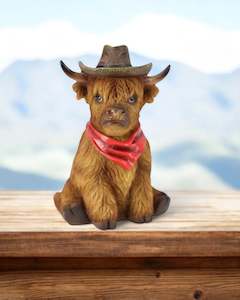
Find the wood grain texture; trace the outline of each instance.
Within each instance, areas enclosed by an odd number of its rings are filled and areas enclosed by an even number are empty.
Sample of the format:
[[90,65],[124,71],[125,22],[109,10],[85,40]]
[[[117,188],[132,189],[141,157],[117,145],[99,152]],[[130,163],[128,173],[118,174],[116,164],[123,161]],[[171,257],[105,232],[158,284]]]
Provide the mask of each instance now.
[[68,257],[54,258],[45,257],[11,258],[5,257],[7,258],[0,258],[0,271],[39,270],[68,270],[91,269],[168,269],[187,269],[185,268],[194,269],[205,268],[226,269],[235,268],[240,269],[240,258],[234,257],[156,257],[134,258],[115,258],[104,257],[98,258],[72,258]]
[[184,300],[191,299],[236,300],[240,298],[240,192],[215,193],[199,192],[175,192],[169,193],[172,199],[171,207],[165,215],[155,218],[152,223],[144,224],[136,224],[128,222],[121,222],[115,231],[99,231],[92,225],[70,226],[61,217],[54,206],[51,192],[35,192],[1,191],[0,196],[0,299],[6,300],[31,299],[121,299],[149,299]]
[[215,256],[217,257],[226,256],[230,257],[239,256],[240,250],[240,232],[150,232],[134,232],[129,232],[60,232],[56,233],[46,232],[32,232],[0,233],[0,257],[154,257],[158,256],[173,257],[208,257]]
[[149,269],[141,270],[123,270],[88,270],[66,271],[52,271],[14,272],[0,272],[0,288],[1,300],[14,299],[14,300],[21,299],[87,299],[126,299],[137,300],[146,299],[185,300],[189,299],[236,300],[240,299],[240,287],[239,289],[240,275],[239,270],[235,269],[213,270],[214,269],[191,270],[187,269],[177,270],[166,270],[168,269],[156,270]]
[[171,207],[165,215],[155,218],[152,223],[142,224],[137,224],[129,222],[122,222],[116,231],[99,231],[92,225],[70,226],[61,217],[54,206],[51,192],[16,192],[1,191],[0,196],[0,257],[214,257],[239,257],[240,253],[240,192],[215,193],[199,192],[182,192],[168,193],[172,199]]
[[[152,223],[138,224],[126,221],[119,222],[118,227],[114,231],[183,231],[240,231],[240,192],[231,191],[225,192],[203,192],[199,191],[189,192],[167,192],[171,198],[171,202],[169,210],[164,215],[156,217]],[[53,192],[36,191],[0,191],[0,232],[14,232],[18,231],[45,232],[63,231],[72,232],[80,232],[87,231],[100,232],[92,224],[71,226],[64,221],[55,208],[53,200]]]

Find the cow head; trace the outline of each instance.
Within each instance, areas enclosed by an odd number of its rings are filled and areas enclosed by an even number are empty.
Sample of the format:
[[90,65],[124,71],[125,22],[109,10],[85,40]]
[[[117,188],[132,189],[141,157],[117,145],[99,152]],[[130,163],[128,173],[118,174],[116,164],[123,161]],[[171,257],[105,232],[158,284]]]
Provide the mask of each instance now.
[[84,98],[90,107],[91,115],[91,121],[94,127],[105,135],[117,138],[125,138],[135,130],[138,125],[139,115],[140,111],[144,104],[153,102],[154,98],[158,93],[157,83],[163,79],[168,73],[171,67],[169,66],[157,75],[153,76],[109,77],[98,77],[88,76],[83,73],[77,73],[70,70],[62,61],[61,64],[62,68],[66,75],[67,75],[76,81],[73,85],[73,89],[76,93],[77,100]]

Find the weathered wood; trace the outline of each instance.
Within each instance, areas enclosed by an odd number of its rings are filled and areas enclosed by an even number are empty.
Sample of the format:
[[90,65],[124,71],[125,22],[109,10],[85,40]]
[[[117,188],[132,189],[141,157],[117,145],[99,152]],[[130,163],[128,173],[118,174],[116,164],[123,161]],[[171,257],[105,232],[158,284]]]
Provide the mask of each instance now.
[[178,299],[225,299],[240,299],[240,192],[211,193],[203,192],[181,192],[167,193],[172,197],[171,207],[165,215],[155,218],[152,223],[144,224],[136,224],[129,222],[121,222],[115,231],[99,231],[93,225],[73,226],[68,225],[61,217],[54,206],[51,192],[35,192],[1,191],[0,196],[0,299],[99,299]]
[[231,257],[238,256],[240,251],[240,232],[157,232],[68,232],[60,232],[56,233],[46,232],[34,232],[0,233],[0,256],[3,257],[154,257],[158,256],[173,257],[208,257],[214,256],[218,257],[225,256]]
[[238,300],[240,297],[240,290],[239,286],[240,278],[240,272],[236,269],[226,269],[222,270],[204,269],[199,270],[195,269],[169,270],[164,269],[160,270],[144,269],[146,270],[88,270],[66,271],[50,271],[16,272],[0,273],[0,292],[2,300],[11,299],[29,299],[33,300],[40,299],[119,299],[130,299],[134,300],[145,299],[187,300],[188,299],[229,300],[233,299]]
[[239,256],[240,250],[240,192],[217,193],[195,192],[181,192],[169,193],[172,199],[171,207],[165,215],[155,218],[152,223],[144,224],[137,224],[123,221],[117,230],[104,232],[98,230],[92,225],[70,226],[64,221],[54,207],[51,192],[13,192],[1,191],[0,196],[0,257],[214,257],[234,257]]

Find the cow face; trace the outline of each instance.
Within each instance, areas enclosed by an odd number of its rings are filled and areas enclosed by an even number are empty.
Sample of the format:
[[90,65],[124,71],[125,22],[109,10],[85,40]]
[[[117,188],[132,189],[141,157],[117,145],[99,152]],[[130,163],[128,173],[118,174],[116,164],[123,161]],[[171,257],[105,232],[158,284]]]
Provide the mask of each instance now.
[[139,114],[141,109],[146,102],[152,102],[154,97],[158,94],[158,88],[153,84],[149,84],[145,85],[143,78],[139,77],[117,78],[106,77],[104,78],[89,78],[87,83],[77,82],[72,86],[77,95],[77,99],[85,98],[87,103],[90,105],[91,117],[91,121],[96,129],[108,136],[115,137],[125,137],[138,127]]
[[76,81],[73,85],[73,89],[76,93],[77,99],[85,98],[86,102],[90,105],[91,115],[91,121],[94,127],[105,135],[122,138],[127,137],[138,126],[139,114],[141,109],[145,103],[151,103],[158,92],[158,88],[156,87],[156,83],[162,80],[168,73],[170,69],[170,65],[161,72],[155,76],[119,77],[103,76],[105,77],[95,77],[87,75],[84,73],[77,73],[71,70],[61,61],[61,66],[65,74]]

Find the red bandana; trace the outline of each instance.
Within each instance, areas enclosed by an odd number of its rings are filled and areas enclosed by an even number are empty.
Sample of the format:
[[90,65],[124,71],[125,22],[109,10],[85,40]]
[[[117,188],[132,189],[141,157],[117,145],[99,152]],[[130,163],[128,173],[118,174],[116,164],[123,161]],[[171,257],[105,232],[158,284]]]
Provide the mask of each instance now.
[[125,141],[119,141],[104,135],[95,129],[91,123],[92,122],[88,122],[86,128],[86,133],[89,138],[100,153],[107,158],[118,164],[129,171],[131,168],[138,159],[143,152],[145,147],[146,139],[141,129],[139,123],[139,126],[133,134]]

